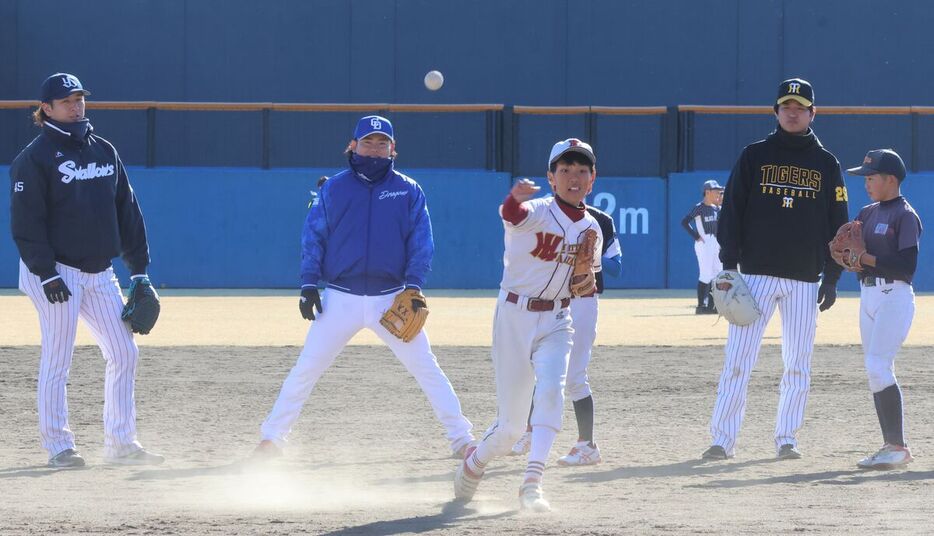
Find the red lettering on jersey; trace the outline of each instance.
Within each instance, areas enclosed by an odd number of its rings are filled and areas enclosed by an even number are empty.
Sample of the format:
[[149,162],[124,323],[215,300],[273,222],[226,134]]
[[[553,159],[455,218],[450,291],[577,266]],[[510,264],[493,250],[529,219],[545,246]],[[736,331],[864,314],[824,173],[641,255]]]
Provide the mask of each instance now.
[[554,261],[557,257],[557,249],[562,240],[561,236],[556,235],[549,233],[540,232],[536,233],[537,243],[536,247],[530,254],[545,261]]

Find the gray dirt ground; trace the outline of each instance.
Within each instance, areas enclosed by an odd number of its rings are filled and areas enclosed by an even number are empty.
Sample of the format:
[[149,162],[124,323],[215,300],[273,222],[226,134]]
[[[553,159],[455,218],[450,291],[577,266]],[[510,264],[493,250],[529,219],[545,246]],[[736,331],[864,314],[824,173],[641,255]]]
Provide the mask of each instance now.
[[[597,435],[606,463],[587,469],[561,469],[552,464],[546,472],[545,489],[555,511],[546,515],[518,513],[516,495],[525,463],[511,457],[493,462],[474,502],[462,507],[451,502],[454,467],[442,433],[418,387],[384,347],[349,347],[319,383],[294,431],[286,457],[264,469],[240,464],[257,442],[258,427],[296,355],[297,347],[144,347],[137,392],[140,436],[144,445],[169,457],[165,465],[153,468],[107,467],[100,462],[103,361],[95,347],[78,348],[69,385],[72,426],[90,466],[83,470],[50,470],[38,445],[34,395],[38,347],[0,347],[0,534],[457,534],[525,533],[530,534],[927,534],[934,519],[934,383],[928,347],[907,348],[897,362],[897,373],[904,387],[909,436],[917,460],[906,471],[866,472],[856,470],[855,461],[882,443],[857,347],[820,347],[815,352],[812,394],[800,443],[804,460],[776,462],[771,438],[780,370],[779,349],[765,346],[750,387],[751,395],[737,458],[726,462],[703,464],[697,458],[707,444],[707,424],[722,360],[722,345],[696,348],[648,347],[597,347],[591,369],[597,410]],[[481,433],[495,415],[494,389],[487,348],[439,347],[434,349],[460,396],[466,413]],[[577,433],[569,405],[551,462],[571,447]]]

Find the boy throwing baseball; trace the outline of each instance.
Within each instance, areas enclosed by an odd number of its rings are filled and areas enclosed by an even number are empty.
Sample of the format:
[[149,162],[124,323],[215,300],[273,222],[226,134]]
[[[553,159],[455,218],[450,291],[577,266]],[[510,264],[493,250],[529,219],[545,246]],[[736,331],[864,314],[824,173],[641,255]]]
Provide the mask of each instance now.
[[[598,221],[587,212],[583,200],[591,190],[596,176],[594,152],[589,145],[574,138],[555,143],[550,154],[548,177],[554,196],[531,199],[539,189],[532,181],[523,178],[514,185],[500,209],[505,231],[504,272],[494,318],[492,353],[498,405],[497,421],[477,447],[468,448],[466,457],[457,470],[454,483],[455,498],[466,501],[473,497],[487,465],[493,458],[507,454],[525,429],[530,403],[535,401],[531,418],[532,448],[519,494],[521,508],[537,512],[551,510],[543,496],[542,481],[545,463],[561,425],[565,385],[573,333],[569,308],[572,295],[585,295],[594,292],[594,274],[600,271],[601,236]],[[578,258],[589,260],[590,277],[582,286],[575,269]]]

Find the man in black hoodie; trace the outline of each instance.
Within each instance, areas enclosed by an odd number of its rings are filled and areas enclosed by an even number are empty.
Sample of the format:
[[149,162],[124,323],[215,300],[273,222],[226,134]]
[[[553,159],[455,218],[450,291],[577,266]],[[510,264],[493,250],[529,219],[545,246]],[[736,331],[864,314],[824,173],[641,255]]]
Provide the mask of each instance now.
[[85,114],[85,96],[90,94],[73,74],[56,73],[45,80],[40,89],[40,104],[32,116],[41,133],[17,156],[11,166],[11,232],[20,254],[19,289],[30,297],[39,315],[42,334],[38,382],[38,418],[42,446],[48,451],[50,467],[81,467],[86,463],[75,447],[75,435],[69,427],[66,388],[79,316],[84,320],[101,348],[106,364],[104,396],[104,460],[109,463],[125,465],[159,464],[164,457],[145,451],[137,440],[134,385],[139,351],[129,327],[121,319],[124,302],[110,262],[121,253],[138,287],[150,285],[146,270],[150,260],[145,224],[125,169],[113,145],[95,134]]
[[836,285],[842,270],[830,257],[827,244],[840,226],[848,220],[847,195],[839,163],[833,154],[824,148],[810,127],[816,113],[813,88],[806,80],[795,78],[781,82],[774,110],[779,126],[766,139],[746,146],[733,169],[725,190],[717,234],[721,248],[720,257],[725,271],[741,272],[761,312],[759,319],[747,326],[729,325],[725,359],[710,425],[711,447],[702,454],[704,459],[724,459],[732,457],[745,410],[748,381],[757,359],[764,331],[777,306],[782,318],[782,357],[784,366],[775,432],[775,447],[779,459],[800,459],[796,436],[802,424],[810,383],[810,372],[818,306],[822,312],[832,306],[836,298]]

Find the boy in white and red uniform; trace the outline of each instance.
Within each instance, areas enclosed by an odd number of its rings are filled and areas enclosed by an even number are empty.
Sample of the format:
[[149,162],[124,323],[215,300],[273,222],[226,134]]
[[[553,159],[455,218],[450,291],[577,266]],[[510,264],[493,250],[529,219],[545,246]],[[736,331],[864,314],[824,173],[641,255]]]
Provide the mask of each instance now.
[[[599,223],[587,211],[583,201],[592,188],[596,176],[594,152],[588,144],[573,138],[555,144],[550,154],[548,177],[554,196],[529,200],[540,188],[526,178],[516,182],[500,209],[505,229],[504,273],[494,318],[492,350],[498,405],[497,421],[476,448],[471,447],[456,473],[454,486],[456,499],[471,500],[488,462],[507,453],[526,428],[529,407],[534,395],[534,408],[529,422],[532,428],[532,447],[524,480],[519,492],[522,509],[545,512],[551,508],[543,497],[541,485],[545,463],[561,425],[566,377],[573,332],[569,307],[571,299],[570,284],[573,267],[584,232],[591,228],[597,232],[596,252],[603,251]],[[594,254],[594,271],[601,271],[600,254]]]

